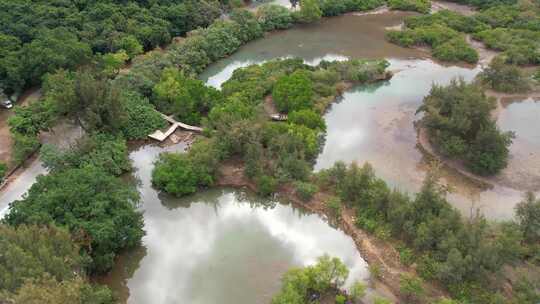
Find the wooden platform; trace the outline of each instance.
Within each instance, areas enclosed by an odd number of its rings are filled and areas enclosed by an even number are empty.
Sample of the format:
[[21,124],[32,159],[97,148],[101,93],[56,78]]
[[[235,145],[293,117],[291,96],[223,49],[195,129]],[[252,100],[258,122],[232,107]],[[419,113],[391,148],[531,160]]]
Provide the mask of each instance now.
[[202,132],[203,130],[202,128],[182,123],[175,120],[171,117],[160,113],[164,119],[171,123],[171,126],[164,132],[160,130],[157,130],[151,134],[147,135],[153,139],[161,142],[168,138],[169,136],[175,132],[177,128],[179,128],[194,132]]

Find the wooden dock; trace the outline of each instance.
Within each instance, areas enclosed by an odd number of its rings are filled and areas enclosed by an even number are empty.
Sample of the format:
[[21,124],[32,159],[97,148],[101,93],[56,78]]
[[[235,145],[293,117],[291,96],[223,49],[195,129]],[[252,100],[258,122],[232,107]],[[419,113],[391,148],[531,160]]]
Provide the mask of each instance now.
[[165,140],[179,128],[194,132],[199,132],[199,133],[203,131],[203,129],[199,127],[193,126],[180,122],[177,121],[171,117],[160,113],[164,119],[171,123],[171,126],[164,132],[160,130],[157,130],[151,134],[147,135],[153,139],[161,142]]

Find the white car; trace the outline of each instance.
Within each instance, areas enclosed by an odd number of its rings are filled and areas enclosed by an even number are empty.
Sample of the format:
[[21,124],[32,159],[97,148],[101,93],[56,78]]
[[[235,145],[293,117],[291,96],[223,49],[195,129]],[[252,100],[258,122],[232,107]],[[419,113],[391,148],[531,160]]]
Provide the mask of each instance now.
[[1,100],[0,105],[3,107],[7,109],[11,109],[13,106],[12,102],[8,99],[6,99],[2,101]]

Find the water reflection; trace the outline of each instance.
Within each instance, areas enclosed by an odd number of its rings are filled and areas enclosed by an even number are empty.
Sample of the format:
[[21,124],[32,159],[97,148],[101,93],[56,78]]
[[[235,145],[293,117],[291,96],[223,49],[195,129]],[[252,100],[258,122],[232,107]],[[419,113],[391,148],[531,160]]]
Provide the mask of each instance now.
[[[101,281],[110,284],[121,298],[129,303],[236,303],[269,303],[272,296],[280,287],[280,278],[286,270],[293,266],[301,266],[313,263],[317,257],[325,253],[340,257],[351,270],[350,281],[367,279],[366,264],[357,251],[354,242],[342,232],[331,227],[317,215],[311,215],[290,206],[260,199],[241,191],[218,189],[201,192],[191,197],[178,199],[163,195],[151,188],[150,180],[153,160],[162,150],[158,147],[147,146],[133,152],[131,157],[137,170],[135,174],[140,181],[140,190],[142,195],[146,235],[143,240],[144,254],[132,254],[122,257],[111,274]],[[176,146],[167,149],[181,151],[184,146]]]
[[233,71],[237,68],[278,58],[291,57],[300,57],[310,64],[318,64],[322,59],[331,60],[351,58],[369,58],[373,59],[386,58],[406,59],[411,57],[418,58],[424,58],[426,53],[413,49],[402,48],[387,42],[384,37],[385,28],[402,24],[405,17],[412,14],[403,12],[388,12],[388,13],[358,16],[354,15],[347,15],[323,19],[320,23],[314,24],[297,26],[286,31],[279,31],[268,34],[264,39],[259,39],[244,46],[238,51],[230,56],[211,65],[202,73],[201,78],[214,87],[218,87],[231,76]]
[[[399,71],[389,82],[381,86],[359,86],[345,93],[340,103],[335,103],[325,117],[328,129],[325,146],[316,164],[316,170],[330,167],[338,160],[348,162],[371,163],[379,175],[393,186],[409,192],[419,191],[429,165],[416,147],[416,133],[413,122],[419,118],[415,116],[415,111],[429,91],[433,83],[444,85],[449,83],[454,77],[462,77],[469,82],[480,70],[479,66],[473,69],[458,67],[445,67],[428,60],[391,60],[391,70]],[[451,171],[443,170],[443,181],[450,185],[453,191],[449,196],[449,201],[465,215],[469,215],[472,209],[480,208],[484,215],[491,219],[507,219],[512,217],[515,204],[521,199],[522,191],[507,187],[497,186],[493,189],[487,190],[473,184]],[[539,150],[526,148],[527,153]],[[505,115],[515,116],[507,113]]]
[[540,98],[536,99],[523,97],[523,98],[502,99],[501,103],[503,110],[499,112],[497,123],[503,131],[515,131],[515,137],[513,143],[510,148],[511,155],[508,166],[512,170],[504,170],[500,179],[504,183],[509,184],[516,188],[521,189],[540,191],[540,132],[538,127],[540,115]]

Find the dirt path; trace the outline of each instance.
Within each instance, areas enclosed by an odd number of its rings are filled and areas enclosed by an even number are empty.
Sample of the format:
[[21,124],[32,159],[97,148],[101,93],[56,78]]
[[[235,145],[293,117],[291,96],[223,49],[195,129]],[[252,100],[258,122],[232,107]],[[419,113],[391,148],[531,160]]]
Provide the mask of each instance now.
[[[390,242],[381,240],[370,234],[358,228],[355,224],[355,214],[353,209],[343,208],[339,221],[329,219],[333,218],[331,213],[326,207],[325,203],[332,194],[324,192],[319,192],[308,202],[304,202],[298,198],[292,185],[286,184],[277,191],[280,198],[290,202],[294,205],[320,215],[324,218],[338,225],[338,227],[353,239],[358,250],[369,265],[379,265],[381,270],[381,275],[379,279],[374,282],[375,289],[398,304],[400,275],[405,274],[416,274],[412,267],[406,267],[399,262],[399,255],[395,248],[395,245]],[[242,162],[237,160],[225,162],[220,168],[220,177],[215,185],[236,188],[247,188],[252,191],[257,191],[256,185],[245,177]],[[431,303],[431,301],[447,294],[438,287],[429,283],[425,283],[426,296],[425,303]]]

